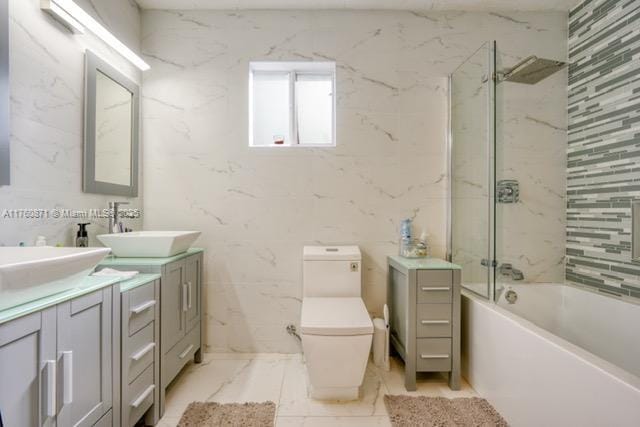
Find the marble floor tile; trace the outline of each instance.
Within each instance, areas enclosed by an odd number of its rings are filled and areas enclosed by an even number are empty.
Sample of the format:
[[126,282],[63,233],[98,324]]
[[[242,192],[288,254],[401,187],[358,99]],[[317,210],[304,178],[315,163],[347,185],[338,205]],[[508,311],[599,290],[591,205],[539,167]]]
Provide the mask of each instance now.
[[404,386],[404,365],[401,359],[392,356],[391,361],[391,370],[387,372],[383,369],[375,368],[385,384],[389,394],[399,395],[426,396],[436,397],[440,396],[449,398],[462,397],[473,397],[478,395],[463,378],[461,381],[461,390],[457,391],[451,390],[448,385],[448,378],[446,374],[434,373],[419,373],[417,380],[417,390],[412,392],[407,391]]
[[318,417],[283,417],[279,416],[276,420],[275,427],[384,427],[391,426],[390,419],[386,416],[372,416],[336,417],[326,416]]
[[167,390],[165,414],[160,423],[159,427],[175,427],[188,404],[193,401],[212,401],[223,403],[252,401],[256,402],[271,401],[277,404],[276,426],[296,426],[311,427],[318,426],[373,427],[390,425],[383,399],[385,394],[439,396],[451,398],[477,396],[476,392],[464,380],[460,391],[449,390],[446,374],[421,374],[418,379],[418,390],[408,393],[404,387],[404,365],[400,359],[392,357],[391,370],[385,371],[370,363],[366,372],[360,400],[350,402],[320,401],[309,398],[306,370],[302,354],[272,354],[218,353],[206,354],[202,364],[189,364]]
[[184,411],[189,403],[195,401],[215,401],[220,403],[241,402],[257,402],[272,401],[277,403],[279,399],[285,367],[288,360],[268,359],[218,359],[210,358],[201,364],[189,364],[167,390],[165,410],[165,417],[179,417]]

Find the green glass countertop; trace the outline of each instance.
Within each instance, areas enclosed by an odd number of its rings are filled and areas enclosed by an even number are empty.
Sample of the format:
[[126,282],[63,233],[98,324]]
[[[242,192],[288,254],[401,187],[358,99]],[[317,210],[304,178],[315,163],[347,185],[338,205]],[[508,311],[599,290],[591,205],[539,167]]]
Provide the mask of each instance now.
[[121,293],[129,291],[143,285],[147,284],[152,281],[160,279],[161,275],[159,274],[138,274],[130,279],[122,281],[120,284],[120,291]]
[[184,258],[194,254],[204,252],[204,249],[200,248],[191,248],[184,252],[171,257],[157,258],[133,257],[121,257],[109,256],[102,261],[99,265],[105,267],[115,266],[144,265],[161,266]]
[[122,277],[112,276],[86,276],[78,287],[30,301],[30,302],[13,307],[0,311],[0,324],[4,323],[9,321],[44,309],[101,289],[114,284],[122,280]]
[[388,256],[388,259],[402,266],[407,269],[426,270],[461,270],[460,266],[438,258],[429,257],[423,258],[407,258],[397,255],[392,256]]

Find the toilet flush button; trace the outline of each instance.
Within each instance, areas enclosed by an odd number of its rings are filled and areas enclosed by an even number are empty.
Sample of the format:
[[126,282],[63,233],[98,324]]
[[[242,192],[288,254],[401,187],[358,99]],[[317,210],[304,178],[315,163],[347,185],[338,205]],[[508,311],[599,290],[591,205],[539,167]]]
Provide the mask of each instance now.
[[350,264],[350,268],[351,272],[357,272],[358,270],[358,264],[357,262],[353,262]]

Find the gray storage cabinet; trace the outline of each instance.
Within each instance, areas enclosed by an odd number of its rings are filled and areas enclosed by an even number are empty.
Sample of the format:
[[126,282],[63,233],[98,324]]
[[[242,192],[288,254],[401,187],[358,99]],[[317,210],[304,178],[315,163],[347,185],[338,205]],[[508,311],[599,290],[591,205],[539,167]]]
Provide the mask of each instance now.
[[29,427],[34,426],[90,426],[101,423],[110,412],[112,404],[112,286],[108,287],[16,319],[0,325],[0,409],[5,426]]
[[121,293],[121,387],[121,426],[126,427],[131,427],[144,418],[146,425],[155,425],[160,419],[160,324],[159,320],[160,306],[160,280],[152,280],[146,283]]
[[449,386],[456,391],[460,388],[460,294],[461,270],[459,266],[435,258],[417,259],[409,259],[391,255],[388,259],[388,296],[390,312],[390,338],[392,345],[405,362],[405,386],[408,391],[416,391],[416,372],[449,372]]
[[185,253],[169,258],[111,258],[104,261],[100,264],[100,268],[107,267],[122,270],[134,270],[143,273],[161,274],[160,285],[160,387],[159,393],[160,417],[164,412],[165,389],[186,364],[193,359],[197,363],[201,362],[202,352],[203,335],[204,330],[201,326],[202,316],[202,249],[191,249]]

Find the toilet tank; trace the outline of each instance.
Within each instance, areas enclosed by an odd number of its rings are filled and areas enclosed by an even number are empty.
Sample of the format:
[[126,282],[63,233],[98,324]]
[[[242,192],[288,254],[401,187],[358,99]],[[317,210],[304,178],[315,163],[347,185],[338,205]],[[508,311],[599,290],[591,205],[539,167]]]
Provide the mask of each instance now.
[[358,246],[305,246],[303,250],[303,296],[308,297],[361,297],[361,253]]

